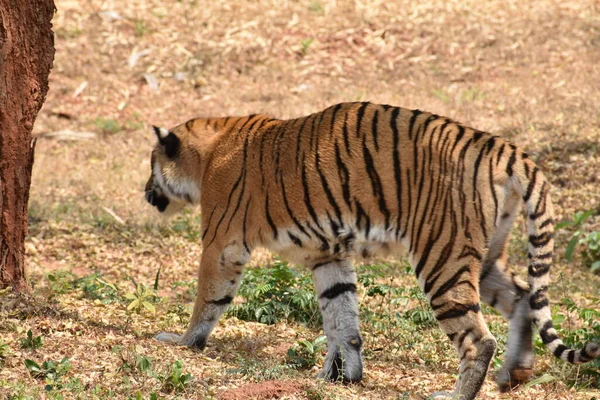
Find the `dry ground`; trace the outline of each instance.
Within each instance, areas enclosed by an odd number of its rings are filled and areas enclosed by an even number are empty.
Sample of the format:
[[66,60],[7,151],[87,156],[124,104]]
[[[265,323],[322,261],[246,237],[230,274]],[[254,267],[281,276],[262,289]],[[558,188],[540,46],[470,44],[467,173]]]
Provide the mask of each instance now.
[[[54,397],[53,391],[44,394],[42,382],[29,376],[23,361],[69,358],[73,367],[66,377],[79,386],[59,391],[65,398],[126,398],[140,392],[145,400],[153,391],[166,398],[411,398],[422,398],[432,391],[451,388],[457,364],[448,344],[418,345],[411,354],[379,354],[366,360],[364,383],[347,387],[314,382],[315,371],[287,373],[273,382],[248,387],[253,377],[234,372],[245,359],[260,359],[269,365],[278,365],[298,337],[313,339],[321,333],[293,324],[264,325],[229,319],[221,321],[205,354],[166,346],[151,339],[158,330],[185,330],[187,312],[176,304],[190,304],[184,288],[173,288],[176,281],[192,282],[201,252],[197,239],[197,211],[174,221],[160,221],[142,199],[142,190],[149,171],[149,152],[153,142],[148,125],[172,126],[195,116],[241,115],[262,112],[284,118],[304,115],[340,101],[373,101],[432,111],[506,137],[525,148],[538,161],[552,183],[558,220],[570,219],[575,211],[600,208],[600,4],[593,0],[469,1],[411,0],[334,0],[176,1],[138,0],[128,1],[56,0],[56,58],[50,81],[50,92],[33,131],[38,138],[30,205],[31,232],[26,244],[33,299],[0,298],[0,338],[11,350],[0,371],[0,396],[21,393],[25,398]],[[57,292],[50,289],[46,273],[67,270],[82,278],[96,270],[125,293],[133,290],[130,278],[150,286],[159,267],[162,301],[155,312],[130,313],[123,303],[104,304],[83,297],[80,291]],[[600,281],[577,262],[567,265],[559,248],[551,295],[556,301],[568,293],[581,307],[600,295]],[[135,362],[135,355],[149,356],[160,371],[179,359],[194,379],[183,393],[163,393],[156,380],[123,366]],[[499,396],[490,375],[480,399],[587,399],[600,396],[599,389],[568,388],[562,381]],[[536,373],[576,378],[576,369],[565,370],[547,355],[540,358]],[[28,328],[45,339],[39,350],[20,349],[19,342]],[[442,336],[433,331],[425,333],[432,343]],[[271,256],[262,254],[253,264],[268,262]],[[518,251],[513,260],[523,266],[523,256]],[[564,248],[565,233],[556,242]]]

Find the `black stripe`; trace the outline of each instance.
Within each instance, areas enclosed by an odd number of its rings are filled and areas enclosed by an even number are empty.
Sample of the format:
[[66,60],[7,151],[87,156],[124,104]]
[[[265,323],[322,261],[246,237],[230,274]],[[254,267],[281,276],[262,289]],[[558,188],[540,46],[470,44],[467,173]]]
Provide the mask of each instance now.
[[412,115],[409,122],[408,132],[409,134],[409,139],[411,139],[412,141],[413,135],[413,130],[417,117],[422,113],[421,111],[417,109],[412,111]]
[[512,151],[509,159],[507,164],[506,171],[510,178],[514,174],[513,167],[516,161],[516,148],[515,146],[511,144],[510,146]]
[[535,293],[531,294],[529,298],[529,302],[531,309],[535,310],[539,310],[548,306],[550,302],[546,296],[546,292],[548,291],[548,286],[544,285],[538,289]]
[[534,256],[530,253],[527,254],[528,259],[533,259],[531,258],[540,259],[552,259],[553,255],[553,252],[546,252],[548,253],[544,253],[538,254]]
[[336,165],[338,169],[338,175],[340,179],[340,182],[342,186],[342,190],[344,199],[349,209],[352,210],[352,206],[350,198],[349,175],[348,169],[342,160],[340,150],[336,140],[335,147]]
[[551,320],[548,320],[542,327],[539,332],[540,336],[542,339],[543,343],[547,345],[548,344],[559,338],[558,335],[554,334],[549,334],[548,331],[553,328],[553,324]]
[[529,275],[533,277],[540,277],[548,273],[550,269],[551,265],[550,263],[534,263],[530,265],[529,264],[528,271]]
[[474,202],[476,198],[477,189],[477,185],[478,171],[484,154],[485,148],[485,144],[480,150],[480,151],[476,160],[474,164],[473,181],[472,186],[473,194],[472,198]]
[[489,183],[492,196],[494,203],[494,226],[496,226],[498,218],[499,210],[498,198],[497,198],[493,177],[494,168],[493,165],[493,158],[490,158],[489,167]]
[[358,200],[355,197],[356,211],[356,223],[359,230],[363,230],[362,225],[362,221],[364,217],[365,223],[365,227],[364,229],[367,240],[370,232],[371,225],[370,218]]
[[[204,229],[201,240],[202,239],[203,241],[205,237],[208,232],[212,218],[216,208],[216,205],[212,210],[210,214],[209,218]],[[202,221],[203,226],[204,225],[204,221]]]
[[470,312],[476,313],[480,311],[480,307],[479,304],[469,304],[467,305],[457,305],[456,308],[450,310],[443,313],[436,317],[438,321],[442,321],[448,319],[453,319],[461,317],[465,315]]
[[549,218],[546,220],[538,226],[538,229],[542,229],[547,226],[554,223],[554,222],[553,218]]
[[396,236],[400,235],[399,234],[400,228],[400,221],[402,217],[402,190],[401,167],[398,147],[399,145],[399,134],[397,124],[397,119],[400,112],[400,108],[395,108],[392,112],[391,119],[391,127],[393,135],[393,153],[394,175],[396,186],[396,198],[398,206],[398,213],[396,225]]
[[336,115],[342,106],[342,103],[338,103],[333,109],[332,115],[330,123],[330,138],[332,138],[334,134],[334,128],[336,120]]
[[322,171],[320,167],[320,157],[318,151],[315,156],[316,158],[316,168],[321,181],[322,186],[327,198],[329,203],[333,208],[339,223],[339,224],[343,224],[342,219],[342,214],[341,210],[334,197],[330,187],[325,176]]
[[299,166],[300,166],[299,158],[301,153],[301,150],[302,134],[308,120],[315,115],[311,115],[306,117],[302,118],[302,123],[298,131],[296,145],[296,170],[297,172]]
[[561,358],[562,355],[564,351],[568,350],[567,346],[563,345],[565,344],[561,344],[557,346],[553,353],[556,357]]
[[383,188],[380,177],[375,167],[373,158],[370,152],[367,147],[365,138],[363,138],[363,155],[365,163],[366,170],[370,180],[374,197],[378,198],[378,203],[379,209],[385,218],[385,229],[388,229],[389,225],[390,213],[387,207],[385,200]]
[[536,167],[533,171],[533,176],[529,183],[526,193],[523,198],[525,202],[528,202],[532,194],[534,186],[535,186],[537,178],[538,168]]
[[[443,295],[449,290],[455,287],[455,285],[458,280],[465,272],[469,272],[469,266],[464,266],[457,271],[454,275],[438,288],[438,290],[431,296],[429,301],[431,302],[438,297]],[[424,292],[428,295],[428,290]]]
[[497,157],[496,165],[497,167],[499,163],[504,151],[505,145],[505,143],[503,143],[498,152]]
[[319,262],[313,265],[311,269],[313,271],[317,270],[316,269],[329,264],[333,263],[333,261],[331,260],[327,260],[325,261]]
[[319,298],[333,299],[346,292],[350,292],[355,293],[357,289],[355,283],[336,283],[331,287],[326,290],[320,294]]
[[360,137],[361,127],[361,123],[364,116],[365,110],[369,103],[367,102],[363,102],[360,108],[358,109],[357,114],[356,138]]
[[243,178],[242,185],[238,196],[238,200],[233,212],[232,213],[226,229],[226,233],[230,229],[231,223],[233,219],[237,213],[239,209],[241,204],[242,198],[245,192],[245,188],[247,171],[246,167],[247,159],[247,151],[249,139],[247,135],[244,144],[243,153],[242,170],[242,174]]
[[378,110],[375,110],[372,120],[372,134],[376,152],[377,151],[379,151],[378,138]]
[[223,297],[223,298],[215,300],[210,301],[209,303],[216,305],[225,305],[229,304],[233,301],[233,297],[228,295],[227,295]]
[[296,236],[292,234],[292,233],[288,231],[288,235],[289,237],[295,245],[299,247],[303,247],[302,241]]
[[312,204],[310,197],[309,187],[307,179],[305,164],[305,162],[302,168],[302,184],[304,192],[304,202],[307,209],[311,217],[318,228],[322,230],[322,226],[321,226],[319,221],[315,210]]
[[529,238],[529,243],[535,247],[542,247],[546,245],[552,240],[553,236],[553,232],[545,232],[538,235],[530,235]]
[[344,119],[343,127],[342,131],[343,135],[344,143],[346,149],[346,153],[350,156],[351,156],[351,150],[349,140],[349,134],[347,124],[348,116],[348,112],[346,112]]
[[251,250],[248,244],[246,239],[247,233],[247,222],[248,212],[251,200],[251,198],[248,198],[245,211],[244,213],[243,224],[243,244],[245,248],[248,253],[251,253]]
[[310,238],[311,236],[306,230],[300,223],[293,212],[288,202],[284,184],[284,181],[282,175],[280,178],[280,183],[282,191],[282,194],[287,213],[291,218],[298,229],[304,234],[308,237]]
[[593,358],[592,356],[588,354],[586,349],[588,345],[587,343],[581,350],[579,356],[579,360],[584,363],[589,361]]
[[569,350],[568,357],[568,362],[572,364],[574,363],[575,355],[576,351],[574,350]]
[[265,206],[265,212],[267,221],[272,230],[273,234],[274,240],[277,240],[278,236],[278,231],[276,226],[270,214],[269,209],[269,194],[267,191],[266,195]]
[[[544,181],[541,189],[537,204],[536,205],[534,209],[534,213],[530,214],[529,217],[531,220],[535,220],[540,217],[544,215],[546,212],[546,201],[548,186],[547,182]],[[540,209],[541,205],[543,205],[543,209]]]

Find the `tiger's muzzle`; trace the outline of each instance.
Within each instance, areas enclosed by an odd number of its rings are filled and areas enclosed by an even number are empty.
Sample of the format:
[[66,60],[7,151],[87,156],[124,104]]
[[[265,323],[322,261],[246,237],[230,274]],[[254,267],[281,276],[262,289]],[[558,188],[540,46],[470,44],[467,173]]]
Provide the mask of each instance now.
[[148,202],[153,206],[157,208],[159,212],[164,212],[167,207],[169,203],[169,199],[165,196],[159,193],[154,189],[150,189],[145,192],[145,197]]

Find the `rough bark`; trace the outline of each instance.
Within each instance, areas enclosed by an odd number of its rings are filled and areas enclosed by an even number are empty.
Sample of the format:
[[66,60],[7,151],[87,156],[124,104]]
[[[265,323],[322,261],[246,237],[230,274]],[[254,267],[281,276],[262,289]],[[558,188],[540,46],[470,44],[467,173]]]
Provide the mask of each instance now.
[[27,234],[27,209],[35,143],[32,139],[31,132],[37,115],[45,99],[48,88],[48,78],[54,56],[54,39],[51,22],[55,9],[53,0],[0,0],[0,288],[11,286],[18,291],[28,291],[24,267],[24,240]]

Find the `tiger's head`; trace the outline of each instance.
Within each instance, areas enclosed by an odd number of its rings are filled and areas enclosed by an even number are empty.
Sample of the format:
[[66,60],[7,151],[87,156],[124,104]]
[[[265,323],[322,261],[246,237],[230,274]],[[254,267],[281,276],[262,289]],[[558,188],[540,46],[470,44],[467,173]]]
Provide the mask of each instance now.
[[145,187],[145,197],[147,201],[165,215],[172,215],[188,204],[196,205],[200,203],[201,182],[208,152],[208,146],[207,139],[215,132],[194,131],[195,119],[185,124],[180,125],[170,130],[153,126],[154,132],[158,140],[151,154],[151,173]]

